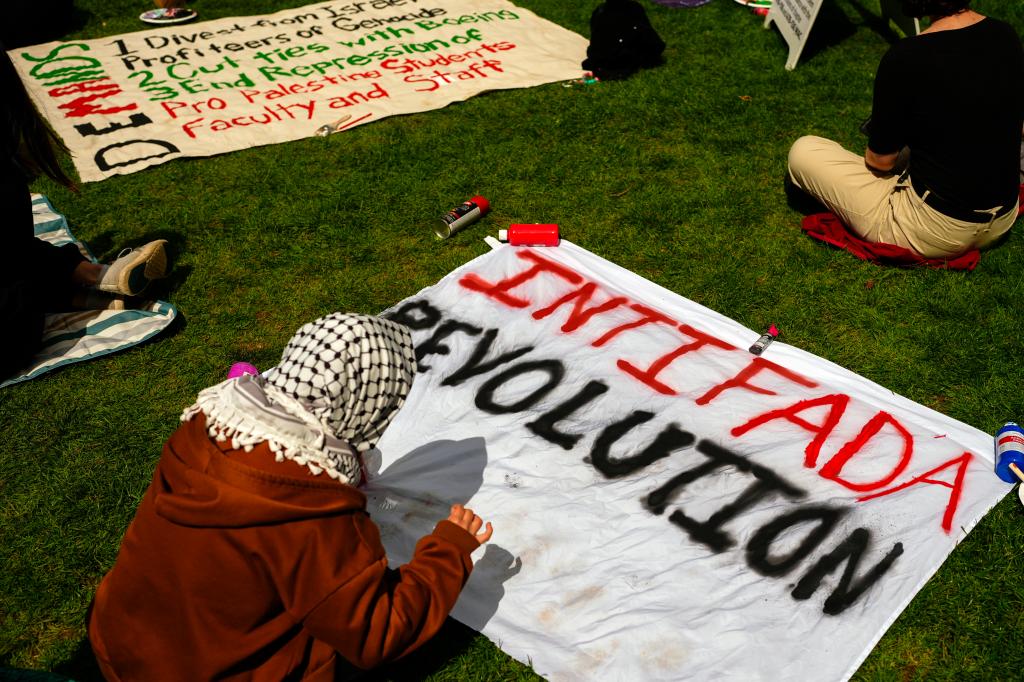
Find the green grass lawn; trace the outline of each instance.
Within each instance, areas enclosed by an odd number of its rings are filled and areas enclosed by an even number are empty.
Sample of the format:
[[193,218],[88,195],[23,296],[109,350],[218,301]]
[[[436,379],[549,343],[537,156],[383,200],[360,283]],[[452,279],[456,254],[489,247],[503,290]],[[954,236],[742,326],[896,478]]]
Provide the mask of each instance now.
[[[904,396],[991,433],[1007,420],[1024,418],[1022,320],[1024,238],[1016,231],[971,274],[879,268],[805,238],[781,188],[788,147],[800,134],[823,134],[859,151],[866,143],[857,126],[869,113],[874,68],[894,36],[878,24],[878,0],[826,1],[798,69],[785,72],[786,46],[778,34],[731,0],[716,0],[698,9],[670,9],[645,2],[650,18],[668,46],[665,65],[623,81],[568,88],[560,84],[490,93],[432,112],[390,118],[328,138],[316,138],[173,163],[83,186],[77,195],[44,180],[36,184],[100,258],[111,258],[123,246],[162,236],[172,243],[175,272],[155,293],[179,306],[184,322],[153,343],[0,390],[0,666],[63,671],[81,681],[96,679],[83,652],[85,610],[100,578],[110,566],[165,440],[199,390],[221,380],[230,364],[241,359],[269,368],[298,326],[335,309],[374,313],[422,289],[488,248],[480,239],[513,222],[555,222],[570,241],[756,330],[777,322],[787,342],[847,368]],[[1023,509],[1012,494],[984,519],[902,614],[857,673],[856,679],[1019,679],[1024,665]],[[483,638],[451,620],[439,638],[411,659],[381,674],[381,679],[532,679],[535,675]],[[138,30],[149,0],[77,0],[79,27],[65,38],[93,38]],[[437,242],[432,231],[440,213],[478,192],[493,201],[493,215],[449,241]],[[595,1],[520,0],[516,3],[585,36]],[[192,5],[204,19],[271,12],[304,4],[302,0],[199,0]],[[1024,33],[1024,3],[975,0],[977,10],[1006,19]]]

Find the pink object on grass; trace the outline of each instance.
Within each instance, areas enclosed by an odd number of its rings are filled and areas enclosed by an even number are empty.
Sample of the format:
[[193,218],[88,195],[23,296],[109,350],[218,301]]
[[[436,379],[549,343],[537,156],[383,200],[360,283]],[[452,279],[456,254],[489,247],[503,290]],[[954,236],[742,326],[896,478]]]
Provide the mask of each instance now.
[[230,368],[227,377],[229,380],[246,374],[255,375],[259,374],[258,368],[251,364],[246,362],[235,362]]

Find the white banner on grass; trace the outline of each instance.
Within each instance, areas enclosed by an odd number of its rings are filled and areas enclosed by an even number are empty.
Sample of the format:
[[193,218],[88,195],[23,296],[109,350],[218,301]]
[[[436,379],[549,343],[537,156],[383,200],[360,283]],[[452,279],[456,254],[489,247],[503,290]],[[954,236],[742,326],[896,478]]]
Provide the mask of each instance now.
[[370,512],[378,522],[393,565],[409,560],[415,540],[443,516],[452,502],[466,502],[495,527],[493,541],[478,551],[476,569],[453,614],[552,680],[841,680],[850,676],[896,617],[975,523],[1010,489],[992,473],[991,437],[796,348],[777,341],[759,358],[746,350],[759,334],[564,241],[560,248],[502,248],[480,257],[384,314],[412,327],[421,369],[407,404],[382,440],[368,487]]
[[11,56],[36,104],[71,150],[81,179],[87,182],[136,171],[180,157],[199,157],[308,137],[324,124],[346,129],[389,116],[437,109],[488,90],[527,87],[580,76],[588,40],[503,0],[368,0],[315,4],[270,15],[241,17],[167,27],[99,39],[52,43],[13,50]]

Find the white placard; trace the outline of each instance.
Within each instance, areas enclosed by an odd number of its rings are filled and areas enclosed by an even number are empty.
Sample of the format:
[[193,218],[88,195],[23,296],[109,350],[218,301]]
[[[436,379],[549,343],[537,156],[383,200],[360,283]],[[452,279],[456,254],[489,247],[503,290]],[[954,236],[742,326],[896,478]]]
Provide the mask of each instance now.
[[770,8],[765,20],[764,27],[768,28],[774,23],[786,41],[789,48],[789,54],[785,66],[786,70],[793,70],[796,66],[814,22],[824,0],[775,0]]

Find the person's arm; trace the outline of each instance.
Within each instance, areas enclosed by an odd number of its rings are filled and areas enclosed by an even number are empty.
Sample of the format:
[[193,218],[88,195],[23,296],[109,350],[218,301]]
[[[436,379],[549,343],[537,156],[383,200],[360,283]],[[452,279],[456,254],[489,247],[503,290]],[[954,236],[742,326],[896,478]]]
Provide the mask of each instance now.
[[878,173],[887,175],[896,172],[897,168],[897,162],[899,158],[899,153],[885,154],[878,154],[868,147],[865,152],[865,161],[869,169]]
[[902,171],[902,164],[901,153],[907,143],[906,118],[908,109],[907,98],[907,82],[901,71],[899,59],[890,51],[883,58],[879,65],[874,82],[872,110],[870,122],[867,126],[868,144],[865,153],[865,161],[868,168],[877,173],[885,175]]
[[865,162],[869,169],[881,175],[890,175],[903,173],[909,166],[911,155],[910,148],[905,146],[896,153],[888,154],[882,154],[875,152],[869,145],[865,152]]
[[[491,523],[484,524],[476,514],[460,505],[454,505],[448,518],[438,523],[434,531],[418,541],[412,560],[396,570],[389,570],[381,548],[380,559],[340,586],[310,612],[302,624],[314,637],[333,647],[348,661],[359,668],[369,669],[408,654],[434,636],[447,618],[472,570],[470,553],[491,537]],[[379,532],[367,516],[366,522],[358,528],[367,547],[380,547]]]

